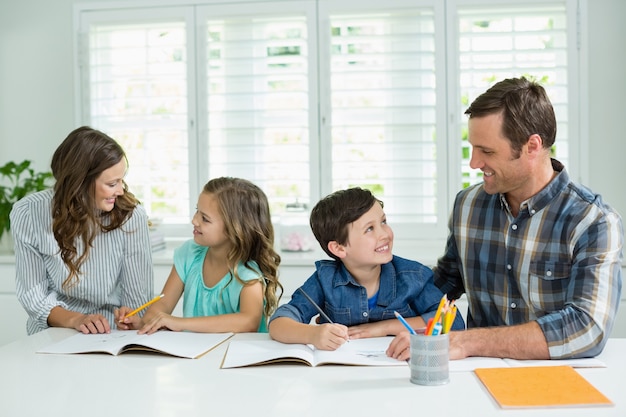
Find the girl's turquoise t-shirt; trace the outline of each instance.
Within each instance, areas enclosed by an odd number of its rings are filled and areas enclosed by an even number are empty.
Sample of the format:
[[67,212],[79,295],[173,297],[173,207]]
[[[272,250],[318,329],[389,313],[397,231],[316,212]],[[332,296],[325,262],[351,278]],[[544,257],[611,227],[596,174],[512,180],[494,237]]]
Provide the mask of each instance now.
[[[224,314],[236,313],[240,311],[240,294],[244,285],[228,272],[215,286],[209,288],[204,283],[202,273],[203,262],[206,254],[210,248],[196,244],[194,240],[188,240],[174,251],[174,266],[184,285],[183,300],[183,317],[214,316]],[[245,267],[242,261],[238,263],[238,272],[241,279],[246,282],[253,280],[259,280],[264,283],[263,277],[256,262],[250,262],[250,267]],[[258,332],[267,332],[267,321],[264,314]]]

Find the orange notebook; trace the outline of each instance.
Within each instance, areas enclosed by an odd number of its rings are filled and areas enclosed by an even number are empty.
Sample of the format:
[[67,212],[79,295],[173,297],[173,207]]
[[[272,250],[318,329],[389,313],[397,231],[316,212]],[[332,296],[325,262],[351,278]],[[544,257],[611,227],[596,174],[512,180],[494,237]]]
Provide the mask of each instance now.
[[543,367],[489,368],[481,368],[475,369],[475,373],[493,397],[502,408],[556,407],[613,405],[613,403],[570,366],[548,366]]

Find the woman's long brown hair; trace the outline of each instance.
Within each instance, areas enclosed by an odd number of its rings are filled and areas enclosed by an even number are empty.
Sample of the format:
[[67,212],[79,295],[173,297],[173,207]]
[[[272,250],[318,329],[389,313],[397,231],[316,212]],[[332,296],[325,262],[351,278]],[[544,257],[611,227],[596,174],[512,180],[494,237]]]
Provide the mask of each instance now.
[[[69,275],[63,283],[63,287],[71,287],[79,282],[80,268],[88,257],[95,235],[120,228],[131,215],[138,202],[135,196],[129,192],[124,182],[124,195],[117,197],[114,208],[109,212],[102,212],[97,209],[95,199],[95,181],[103,171],[119,163],[126,156],[120,145],[106,134],[86,126],[73,130],[56,150],[51,160],[51,169],[56,182],[54,188],[54,196],[52,204],[53,232],[60,249],[61,258],[69,270]],[[82,242],[82,254],[77,248],[78,241]]]

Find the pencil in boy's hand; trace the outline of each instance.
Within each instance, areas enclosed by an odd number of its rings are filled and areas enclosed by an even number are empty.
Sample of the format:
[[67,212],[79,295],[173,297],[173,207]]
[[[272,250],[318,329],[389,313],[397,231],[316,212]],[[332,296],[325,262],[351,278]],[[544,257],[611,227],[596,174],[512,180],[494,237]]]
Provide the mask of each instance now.
[[142,310],[160,299],[164,296],[164,294],[160,294],[160,295],[155,297],[151,300],[136,309],[125,315],[124,319],[125,318],[132,316],[136,314]]
[[[334,323],[326,314],[321,308],[302,288],[303,287],[299,287],[298,289],[317,310],[323,318],[331,324],[335,324]],[[350,342],[349,338],[348,336],[347,342]]]
[[334,324],[332,320],[328,317],[318,304],[300,287],[301,288],[297,288],[317,310],[323,318],[331,324]]

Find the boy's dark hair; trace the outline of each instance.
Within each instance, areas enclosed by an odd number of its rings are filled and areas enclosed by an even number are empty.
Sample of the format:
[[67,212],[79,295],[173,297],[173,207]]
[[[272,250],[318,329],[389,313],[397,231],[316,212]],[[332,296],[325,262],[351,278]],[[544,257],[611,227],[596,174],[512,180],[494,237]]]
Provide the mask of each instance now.
[[310,225],[314,235],[324,251],[332,258],[338,260],[338,259],[328,248],[328,242],[335,241],[342,245],[348,244],[348,226],[355,221],[372,208],[375,203],[379,203],[383,207],[383,202],[379,200],[368,190],[356,187],[337,191],[321,199],[313,208],[310,217]]

